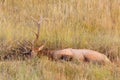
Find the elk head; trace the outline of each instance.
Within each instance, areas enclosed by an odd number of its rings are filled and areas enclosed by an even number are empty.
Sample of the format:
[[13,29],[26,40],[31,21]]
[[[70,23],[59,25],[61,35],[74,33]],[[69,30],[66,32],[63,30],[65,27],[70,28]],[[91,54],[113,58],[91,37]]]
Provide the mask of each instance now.
[[43,45],[37,48],[32,48],[30,53],[32,54],[30,54],[32,58],[36,57],[39,51],[41,51],[44,47],[46,45]]

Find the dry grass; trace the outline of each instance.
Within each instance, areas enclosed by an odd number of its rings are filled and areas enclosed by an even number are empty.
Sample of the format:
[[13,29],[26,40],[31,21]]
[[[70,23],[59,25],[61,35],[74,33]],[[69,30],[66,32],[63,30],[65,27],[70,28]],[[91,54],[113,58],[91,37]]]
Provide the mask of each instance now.
[[47,45],[45,46],[51,49],[59,49],[71,47],[74,48],[86,48],[96,50],[100,52],[102,52],[106,55],[108,55],[110,59],[116,62],[115,67],[109,66],[100,67],[95,65],[83,66],[85,65],[75,63],[74,65],[71,61],[71,63],[58,63],[49,61],[45,59],[35,60],[33,60],[29,62],[13,62],[15,61],[9,62],[0,62],[0,79],[3,80],[9,80],[7,79],[16,80],[24,80],[22,79],[29,80],[53,80],[55,79],[70,80],[118,80],[120,77],[120,73],[117,67],[117,64],[120,69],[120,62],[119,64],[120,54],[120,31],[119,33],[120,27],[120,0],[65,0],[0,0],[0,55],[4,54],[9,53],[10,49],[17,46],[17,42],[20,41],[24,40],[31,41],[35,38],[32,31],[36,31],[36,25],[32,20],[30,16],[34,16],[37,20],[41,16],[48,18],[48,20],[43,22],[41,29],[40,37],[39,41],[36,46],[42,45],[43,41],[47,41]]
[[71,62],[55,62],[48,60],[46,59],[48,58],[37,59],[37,58],[33,60],[24,61],[20,62],[21,61],[8,61],[0,62],[0,80],[6,80],[10,79],[15,80],[97,80],[118,80],[120,78],[119,73],[120,75],[120,69],[116,66],[112,66],[108,65],[104,66],[90,64],[86,64]]

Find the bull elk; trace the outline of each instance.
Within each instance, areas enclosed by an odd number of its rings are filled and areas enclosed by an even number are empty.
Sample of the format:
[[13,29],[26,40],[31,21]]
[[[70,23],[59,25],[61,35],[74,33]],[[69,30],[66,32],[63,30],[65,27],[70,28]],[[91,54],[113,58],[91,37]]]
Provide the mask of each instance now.
[[[87,49],[76,49],[69,48],[61,50],[57,50],[49,51],[50,50],[43,52],[43,55],[45,55],[49,57],[54,60],[59,60],[61,59],[67,61],[72,61],[70,60],[76,59],[83,62],[93,62],[97,63],[95,62],[100,63],[108,63],[112,62],[107,58],[107,56],[99,52]],[[31,58],[35,58],[33,57],[37,56],[38,52],[40,51],[44,48],[45,44],[45,43],[41,46],[39,48],[35,48],[35,44],[39,38],[40,28],[41,24],[44,19],[42,18],[40,18],[40,21],[35,20],[32,16],[33,22],[34,20],[37,24],[37,26],[38,30],[36,34],[35,32],[36,37],[32,44],[31,45],[31,50],[28,52],[26,53],[29,53]]]

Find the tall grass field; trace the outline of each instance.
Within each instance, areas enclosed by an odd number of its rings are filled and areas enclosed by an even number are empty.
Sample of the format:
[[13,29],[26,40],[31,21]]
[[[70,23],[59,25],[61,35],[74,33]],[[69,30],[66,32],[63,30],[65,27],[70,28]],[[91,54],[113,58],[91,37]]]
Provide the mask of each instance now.
[[33,21],[31,17],[33,17],[37,20],[39,20],[41,16],[46,19],[41,25],[39,41],[37,42],[36,47],[40,46],[41,45],[45,42],[46,42],[46,46],[45,47],[52,50],[68,48],[84,49],[90,49],[98,51],[106,55],[112,61],[112,65],[104,65],[86,64],[78,62],[64,62],[59,61],[57,62],[48,60],[48,58],[44,56],[43,56],[39,58],[25,60],[21,61],[17,60],[6,60],[8,61],[1,60],[0,63],[0,80],[119,80],[120,78],[120,0],[0,0],[0,56],[3,56],[11,53],[11,50],[13,50],[12,53],[16,54],[19,53],[16,49],[17,45],[18,47],[18,42],[27,41],[28,41],[32,42],[35,38],[34,34],[37,30],[37,24]]

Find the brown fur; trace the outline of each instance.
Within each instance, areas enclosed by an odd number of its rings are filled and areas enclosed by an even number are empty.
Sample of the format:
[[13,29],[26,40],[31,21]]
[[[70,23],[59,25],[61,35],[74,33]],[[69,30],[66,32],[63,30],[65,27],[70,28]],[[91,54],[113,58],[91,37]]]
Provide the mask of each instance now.
[[42,50],[44,46],[43,44],[41,47],[37,48],[32,48],[29,53],[28,55],[30,55],[30,58],[33,58],[37,56],[39,51],[41,51],[39,55],[42,56],[40,55],[47,56],[48,56],[49,59],[57,61],[58,60],[63,60],[67,61],[76,60],[83,62],[87,62],[98,63],[102,64],[111,63],[111,62],[107,57],[107,56],[99,52],[87,49],[74,49],[70,48],[59,50],[47,50],[49,49]]
[[[81,61],[81,60],[84,61],[88,62],[101,63],[99,64],[105,63],[109,63],[110,61],[107,57],[107,56],[103,54],[96,51],[85,49],[71,49],[71,50],[74,55],[73,56],[78,59]],[[77,56],[78,57],[76,57],[76,56]]]
[[78,49],[66,48],[68,49],[59,50],[49,51],[48,49],[47,54],[44,54],[44,51],[43,54],[46,55],[54,60],[60,60],[61,59],[66,61],[70,61],[70,60],[74,59],[78,60],[82,62],[90,62],[103,64],[106,63],[110,63],[110,61],[107,57],[107,56],[103,54],[96,51],[85,49]]

